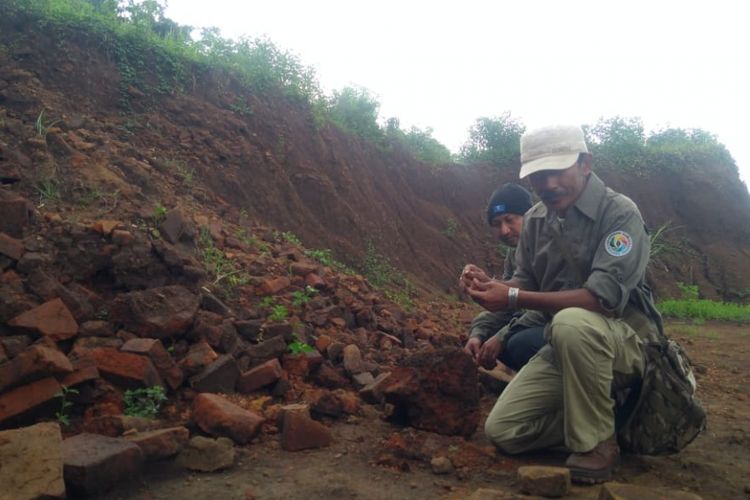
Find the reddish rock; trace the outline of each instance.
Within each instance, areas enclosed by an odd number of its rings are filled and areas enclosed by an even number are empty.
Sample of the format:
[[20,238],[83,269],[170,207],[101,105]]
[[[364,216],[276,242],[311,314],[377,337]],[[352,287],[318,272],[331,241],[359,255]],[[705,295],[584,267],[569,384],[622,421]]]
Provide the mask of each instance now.
[[306,286],[309,286],[319,290],[327,288],[326,282],[318,275],[314,273],[312,273],[305,276],[305,282]]
[[100,374],[96,366],[96,363],[92,356],[88,355],[84,355],[71,360],[74,371],[65,376],[60,384],[66,387],[74,387],[83,383],[92,381],[99,378]]
[[281,276],[283,277],[265,279],[258,288],[257,291],[258,295],[274,295],[285,289],[290,286],[291,282],[286,276]]
[[97,368],[103,377],[115,384],[127,388],[151,387],[157,385],[164,385],[155,367],[148,357],[107,348],[95,348],[90,351]]
[[337,418],[343,415],[348,415],[357,414],[360,409],[360,402],[358,397],[353,393],[340,389],[329,391],[321,389],[311,389],[304,392],[304,400],[310,403],[310,408],[313,414],[327,416]]
[[62,439],[60,428],[57,423],[41,423],[28,427],[0,432],[0,493],[0,499],[9,499],[64,498],[66,491],[63,478]]
[[28,382],[52,376],[67,374],[73,371],[72,365],[65,355],[56,349],[37,344],[27,348],[12,360],[0,365],[0,393],[8,388]]
[[8,424],[10,424],[28,417],[30,418],[41,412],[52,414],[52,407],[51,403],[56,399],[61,390],[61,386],[55,379],[50,377],[25,385],[13,389],[0,395],[0,427],[4,427]]
[[93,224],[93,229],[97,232],[104,235],[109,235],[122,224],[118,221],[108,220],[99,220]]
[[284,369],[290,377],[303,379],[308,375],[310,368],[308,360],[304,353],[298,354],[285,354],[282,358],[282,364]]
[[523,466],[518,468],[518,476],[521,492],[528,495],[536,495],[546,497],[561,497],[567,495],[571,487],[571,475],[569,469],[562,467],[538,466]]
[[23,229],[29,222],[29,203],[26,199],[20,198],[9,200],[0,200],[0,214],[3,214],[0,218],[0,231],[14,237],[20,238],[23,234]]
[[366,367],[363,362],[359,348],[353,344],[349,344],[343,350],[343,364],[346,371],[350,374],[358,374],[367,371]]
[[62,442],[65,481],[71,492],[83,495],[90,495],[103,492],[108,490],[118,483],[125,481],[132,481],[140,477],[143,461],[143,454],[138,446],[123,439],[106,437],[102,435],[83,433],[67,439]]
[[277,359],[272,359],[242,374],[237,381],[237,391],[244,394],[247,394],[274,383],[282,376],[283,372],[281,365]]
[[275,337],[259,344],[250,347],[244,352],[250,360],[251,366],[254,366],[270,359],[277,358],[282,355],[287,351],[287,342],[281,337]]
[[183,381],[183,373],[174,361],[169,353],[164,347],[160,340],[156,339],[138,338],[129,340],[122,346],[121,351],[144,355],[149,357],[162,378],[173,390],[181,386]]
[[91,321],[87,321],[81,324],[79,330],[79,337],[110,337],[114,336],[114,330],[110,322],[99,320],[93,320]]
[[19,260],[24,252],[23,242],[19,239],[13,238],[3,233],[0,233],[0,254],[7,256],[14,260]]
[[200,297],[181,286],[168,286],[141,291],[132,292],[118,296],[113,302],[110,311],[114,320],[123,324],[125,329],[141,337],[156,338],[162,339],[179,335],[185,333],[192,324],[200,303]]
[[240,371],[236,361],[231,355],[222,355],[215,361],[209,365],[200,373],[192,377],[190,380],[191,387],[198,392],[235,393],[236,382],[240,375]]
[[384,398],[383,393],[383,389],[387,384],[387,380],[390,375],[390,372],[385,372],[380,374],[370,383],[362,388],[359,393],[363,400],[372,404],[378,404],[383,402]]
[[121,246],[132,244],[136,238],[128,231],[115,229],[112,233],[111,239],[114,244]]
[[183,427],[172,427],[168,428],[126,435],[125,439],[137,445],[141,450],[146,460],[156,460],[166,458],[175,455],[180,452],[188,441],[189,437],[189,432],[187,428]]
[[479,396],[476,366],[470,356],[459,349],[447,348],[438,351],[417,353],[404,361],[403,366],[395,367],[382,390],[386,401],[394,406],[393,417],[417,428],[441,434],[469,436],[475,431],[479,421]]
[[292,273],[297,276],[306,276],[312,273],[316,272],[319,266],[317,264],[302,262],[295,262],[291,264],[290,269]]
[[8,326],[33,330],[56,341],[64,340],[75,336],[78,332],[78,324],[70,312],[61,299],[56,298],[26,312],[8,321]]
[[201,371],[207,366],[217,359],[219,355],[214,351],[208,343],[203,340],[201,340],[190,347],[185,357],[180,361],[179,366],[189,375],[197,373]]
[[288,451],[297,451],[307,449],[318,448],[330,445],[332,438],[330,430],[324,425],[310,418],[308,406],[303,404],[296,404],[286,406],[282,408],[282,421],[281,444],[282,448]]
[[344,375],[343,370],[335,368],[327,362],[318,367],[320,368],[314,372],[313,378],[317,384],[323,387],[334,389],[337,388],[341,388],[349,386],[349,381]]
[[264,419],[255,413],[235,405],[217,394],[201,393],[194,399],[192,409],[194,422],[205,432],[215,436],[223,436],[228,437],[239,444],[247,444],[260,430]]
[[121,410],[117,407],[112,414],[103,414],[96,416],[91,416],[85,420],[84,425],[85,432],[104,435],[111,437],[119,437],[125,434],[138,433],[147,433],[160,428],[161,422],[158,420],[140,417],[129,416],[121,414]]
[[286,321],[269,323],[263,325],[263,337],[266,339],[270,339],[276,337],[282,337],[287,342],[291,342],[294,338],[294,330],[292,325]]
[[325,352],[328,346],[331,344],[332,340],[330,336],[326,335],[321,335],[315,340],[315,345],[316,349],[320,352]]

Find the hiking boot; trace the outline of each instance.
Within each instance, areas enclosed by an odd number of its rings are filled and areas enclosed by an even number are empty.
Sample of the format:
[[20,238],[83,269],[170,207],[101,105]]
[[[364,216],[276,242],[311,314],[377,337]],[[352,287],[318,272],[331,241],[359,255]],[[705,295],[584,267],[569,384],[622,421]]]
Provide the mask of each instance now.
[[565,465],[571,472],[571,480],[574,482],[592,484],[600,483],[610,480],[613,472],[619,460],[620,451],[614,434],[611,438],[601,442],[590,451],[583,453],[574,453],[570,455],[566,461]]

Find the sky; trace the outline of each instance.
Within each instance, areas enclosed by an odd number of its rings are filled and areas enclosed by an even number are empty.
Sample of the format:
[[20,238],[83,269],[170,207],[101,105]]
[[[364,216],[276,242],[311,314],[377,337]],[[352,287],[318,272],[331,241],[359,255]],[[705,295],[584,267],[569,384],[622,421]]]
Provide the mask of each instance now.
[[750,117],[750,31],[742,2],[734,0],[631,0],[627,2],[604,0],[467,0],[455,1],[431,0],[272,0],[170,0],[165,13],[176,22],[197,27],[218,27],[225,38],[267,36],[279,47],[297,55],[303,64],[313,67],[326,94],[349,85],[363,86],[380,100],[380,118],[399,117],[402,129],[432,127],[434,137],[456,153],[468,137],[468,130],[477,118],[498,116],[507,111],[529,128],[560,123],[594,124],[600,117],[641,117],[647,131],[666,127],[701,128],[717,135],[736,159],[742,179],[750,185],[750,140],[746,139]]

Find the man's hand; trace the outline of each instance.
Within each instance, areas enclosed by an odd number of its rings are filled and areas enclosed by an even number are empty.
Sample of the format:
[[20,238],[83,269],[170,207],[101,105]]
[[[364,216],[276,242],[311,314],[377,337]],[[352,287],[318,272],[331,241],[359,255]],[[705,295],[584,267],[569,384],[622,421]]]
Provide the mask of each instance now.
[[464,347],[464,351],[468,354],[472,356],[472,358],[476,361],[481,349],[482,343],[481,339],[478,337],[470,337]]
[[478,360],[479,365],[489,370],[493,369],[497,363],[497,359],[502,352],[503,348],[502,342],[499,336],[495,335],[486,341],[482,346],[479,353]]
[[459,281],[459,285],[462,289],[466,290],[467,288],[474,279],[480,282],[488,282],[492,279],[486,274],[486,272],[477,266],[472,264],[467,264],[463,269]]
[[483,282],[474,279],[466,286],[466,290],[473,300],[489,311],[508,310],[508,293],[509,287],[502,282],[494,280]]

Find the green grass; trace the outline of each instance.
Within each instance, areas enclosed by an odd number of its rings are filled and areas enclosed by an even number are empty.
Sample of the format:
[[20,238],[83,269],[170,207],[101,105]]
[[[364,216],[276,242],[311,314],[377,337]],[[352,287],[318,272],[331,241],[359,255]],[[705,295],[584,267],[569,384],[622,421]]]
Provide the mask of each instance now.
[[669,299],[659,303],[658,308],[665,317],[681,319],[690,319],[702,321],[712,320],[742,322],[743,323],[750,323],[750,305],[735,304],[702,299]]

